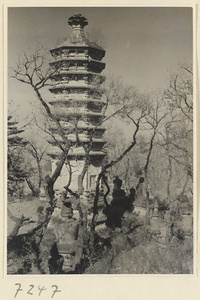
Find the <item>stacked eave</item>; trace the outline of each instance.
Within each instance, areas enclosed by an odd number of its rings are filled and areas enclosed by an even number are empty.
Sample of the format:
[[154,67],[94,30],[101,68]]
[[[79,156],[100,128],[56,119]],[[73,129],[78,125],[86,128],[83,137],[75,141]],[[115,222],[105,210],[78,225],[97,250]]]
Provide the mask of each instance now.
[[[55,115],[61,123],[67,138],[72,146],[68,153],[68,159],[84,159],[85,155],[84,145],[90,145],[90,150],[89,154],[90,158],[100,160],[106,155],[102,149],[105,143],[102,138],[105,129],[101,126],[104,116],[102,109],[106,103],[102,98],[103,90],[99,87],[106,78],[100,74],[105,67],[105,63],[101,62],[105,54],[105,50],[97,45],[88,41],[84,35],[83,28],[88,21],[80,15],[76,15],[69,19],[69,24],[72,25],[72,34],[66,41],[56,48],[50,51],[55,60],[49,64],[55,71],[51,78],[53,84],[49,90],[54,95],[54,99],[49,102],[53,107]],[[50,154],[53,159],[61,155],[63,140],[56,136],[56,139],[50,139],[48,142],[54,146]],[[53,122],[50,126],[50,131],[55,134],[57,128]],[[76,129],[78,136],[73,135],[73,124],[76,124]]]

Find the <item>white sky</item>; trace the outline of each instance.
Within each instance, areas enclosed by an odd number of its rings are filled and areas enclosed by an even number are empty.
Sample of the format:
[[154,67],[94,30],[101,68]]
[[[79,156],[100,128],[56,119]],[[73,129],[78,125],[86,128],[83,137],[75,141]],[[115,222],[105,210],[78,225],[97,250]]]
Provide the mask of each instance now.
[[[87,18],[89,24],[85,29],[97,27],[103,33],[106,55],[103,61],[107,64],[103,75],[110,74],[120,76],[125,83],[134,85],[142,92],[148,90],[152,90],[165,87],[167,85],[169,73],[172,68],[176,67],[178,63],[185,61],[192,63],[192,8],[188,7],[111,7],[58,7],[34,7],[21,7],[15,8],[13,7],[8,9],[8,66],[13,67],[21,51],[34,47],[38,42],[50,49],[54,48],[58,42],[69,36],[71,28],[68,24],[68,18],[75,13],[80,13]],[[34,99],[32,90],[13,79],[8,79],[8,99],[20,104],[25,115],[30,109],[28,102]]]

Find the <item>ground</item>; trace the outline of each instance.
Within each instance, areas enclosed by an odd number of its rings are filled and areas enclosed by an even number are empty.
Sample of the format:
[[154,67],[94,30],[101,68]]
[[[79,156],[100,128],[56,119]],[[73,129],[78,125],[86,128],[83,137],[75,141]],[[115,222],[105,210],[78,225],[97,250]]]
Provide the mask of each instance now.
[[[99,249],[97,254],[97,258],[93,266],[89,266],[85,271],[86,274],[186,274],[193,273],[193,247],[192,231],[185,235],[179,231],[174,230],[175,235],[172,235],[168,243],[163,242],[163,238],[155,232],[147,238],[142,220],[135,212],[124,219],[122,229],[117,228],[113,230],[108,229],[105,225],[100,222],[96,229],[99,237]],[[30,260],[34,261],[36,257],[33,250],[35,246],[33,239],[27,240],[26,233],[37,226],[38,215],[37,213],[38,207],[42,204],[39,199],[30,197],[25,199],[16,200],[8,203],[8,208],[15,217],[19,217],[23,214],[25,218],[29,218],[26,222],[20,229],[17,236],[12,243],[8,245],[8,255],[7,270],[8,274],[38,274],[38,269]],[[7,223],[7,235],[9,235],[15,226],[15,222],[8,216]],[[130,222],[128,218],[132,219],[130,228],[129,226]]]
[[[24,235],[37,226],[38,215],[37,212],[38,207],[42,204],[39,198],[33,197],[27,197],[23,199],[15,199],[11,201],[8,200],[8,208],[15,218],[20,218],[23,214],[28,220],[24,222],[24,225],[20,227],[18,234],[12,241],[8,243],[7,248],[7,273],[10,274],[25,274],[23,273],[29,274],[34,268],[34,274],[39,273],[36,267],[32,265],[31,260],[36,258],[33,250],[34,246],[32,245],[32,241],[30,242]],[[8,216],[7,219],[7,237],[11,233],[14,228],[16,223]]]

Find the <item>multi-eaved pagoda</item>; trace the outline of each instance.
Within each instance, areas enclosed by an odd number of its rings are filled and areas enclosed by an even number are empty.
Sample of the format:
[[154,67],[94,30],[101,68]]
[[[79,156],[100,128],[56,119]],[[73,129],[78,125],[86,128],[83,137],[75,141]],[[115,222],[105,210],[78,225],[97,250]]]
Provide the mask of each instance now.
[[[105,50],[96,44],[89,42],[84,33],[84,28],[88,23],[86,18],[79,14],[77,14],[69,18],[68,23],[72,28],[71,36],[58,47],[50,51],[55,60],[50,63],[51,67],[57,70],[52,77],[53,86],[49,89],[55,98],[49,103],[53,106],[54,111],[66,133],[66,137],[71,141],[72,145],[68,153],[68,161],[70,161],[72,178],[70,188],[77,191],[77,184],[78,176],[82,170],[86,156],[85,147],[91,146],[89,153],[89,158],[90,164],[84,180],[84,186],[85,190],[89,190],[94,189],[96,177],[100,171],[101,162],[105,155],[102,149],[105,143],[102,138],[105,129],[100,124],[103,118],[102,110],[105,104],[102,97],[101,83],[105,80],[101,73],[106,64],[101,61],[105,54]],[[61,189],[67,184],[69,176],[69,168],[66,164],[55,186],[57,189]],[[59,155],[61,151],[56,143],[55,139],[51,139],[52,149],[50,155],[52,159],[52,167],[53,171]],[[56,132],[56,126],[52,123],[50,128],[53,133],[57,141],[61,142],[62,140]]]

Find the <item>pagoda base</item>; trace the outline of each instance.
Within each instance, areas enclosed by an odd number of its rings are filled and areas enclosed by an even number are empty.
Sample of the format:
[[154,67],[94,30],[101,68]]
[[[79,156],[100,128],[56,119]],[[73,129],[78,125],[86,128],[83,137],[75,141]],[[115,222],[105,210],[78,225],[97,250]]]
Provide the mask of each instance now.
[[[90,165],[85,175],[83,182],[84,191],[90,191],[95,190],[96,182],[98,174],[101,172],[101,167],[99,166]],[[78,189],[78,177],[81,173],[83,169],[84,164],[84,160],[80,160],[76,161],[71,159],[70,163],[71,167],[71,182],[69,187],[72,191],[76,192]],[[69,179],[70,178],[69,167],[65,164],[62,169],[61,173],[56,182],[54,186],[55,190],[58,191],[62,191],[64,187],[64,186],[68,185]],[[53,159],[52,164],[52,173],[55,170],[57,161]]]

